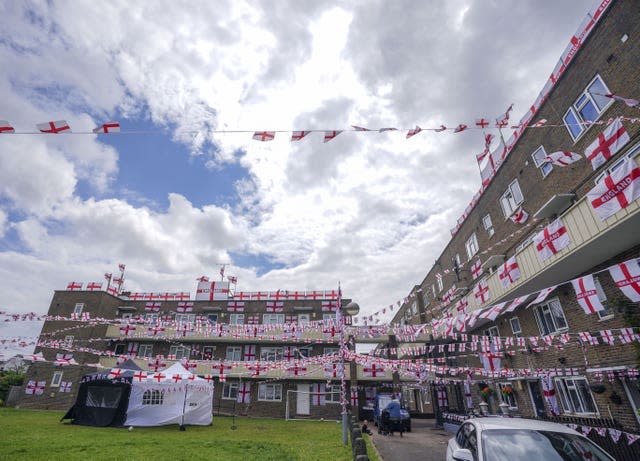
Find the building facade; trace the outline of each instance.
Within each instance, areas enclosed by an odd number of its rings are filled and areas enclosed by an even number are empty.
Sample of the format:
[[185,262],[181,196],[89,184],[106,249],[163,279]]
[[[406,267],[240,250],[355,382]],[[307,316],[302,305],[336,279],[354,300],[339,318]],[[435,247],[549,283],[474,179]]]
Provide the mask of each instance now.
[[640,167],[640,109],[635,101],[612,97],[619,95],[640,100],[640,25],[637,1],[619,0],[600,4],[599,17],[591,13],[588,37],[573,37],[580,47],[552,81],[533,109],[526,128],[516,127],[519,132],[493,176],[453,230],[452,237],[421,283],[413,288],[392,322],[415,324],[430,322],[433,327],[433,340],[422,344],[422,354],[405,355],[414,344],[398,344],[399,355],[431,365],[433,412],[465,413],[486,399],[495,413],[502,402],[521,416],[551,418],[597,428],[614,424],[635,433],[640,432],[640,387],[638,383],[640,317],[634,291],[640,292],[638,265],[640,254],[640,200],[629,192]]

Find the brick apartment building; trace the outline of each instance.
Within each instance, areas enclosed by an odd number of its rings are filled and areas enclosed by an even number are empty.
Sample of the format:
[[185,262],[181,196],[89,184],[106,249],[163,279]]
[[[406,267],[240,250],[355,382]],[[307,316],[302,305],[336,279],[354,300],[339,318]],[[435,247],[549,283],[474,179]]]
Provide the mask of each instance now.
[[[284,418],[341,418],[340,377],[329,375],[327,357],[337,357],[340,342],[335,321],[338,302],[336,290],[314,291],[241,292],[216,300],[189,300],[189,295],[182,293],[182,301],[172,294],[109,293],[101,290],[91,291],[74,288],[66,291],[55,291],[48,311],[49,319],[45,321],[35,353],[42,353],[42,361],[34,361],[28,370],[19,406],[23,408],[68,409],[75,400],[80,379],[86,374],[115,367],[118,361],[131,357],[139,367],[151,373],[180,361],[191,365],[191,370],[200,376],[211,376],[214,381],[214,414],[235,414]],[[74,364],[66,366],[55,364],[58,354],[73,353]],[[29,381],[45,385],[40,392],[30,392]],[[351,369],[347,366],[346,379],[350,377]]]
[[[638,339],[622,334],[631,326],[637,336],[640,325],[639,302],[632,302],[616,285],[607,268],[640,257],[640,199],[602,220],[586,194],[613,172],[640,164],[640,122],[640,109],[602,95],[610,93],[640,100],[640,11],[635,0],[603,2],[604,9],[587,37],[573,39],[581,45],[562,73],[554,75],[527,126],[546,118],[545,127],[524,129],[488,185],[452,231],[452,237],[420,284],[413,288],[392,322],[415,324],[437,321],[432,341],[420,344],[427,353],[410,358],[433,359],[433,365],[457,369],[457,375],[434,373],[431,378],[437,383],[421,404],[423,413],[467,413],[467,393],[476,409],[482,398],[480,386],[491,389],[487,399],[494,412],[503,401],[518,415],[549,418],[554,412],[544,395],[543,374],[551,379],[560,415],[555,419],[598,427],[614,422],[629,431],[640,432],[640,386],[632,371],[640,366]],[[594,168],[585,154],[619,116],[630,140],[614,155]],[[543,261],[534,237],[559,217],[570,243]],[[593,273],[597,297],[607,309],[587,315],[579,303],[571,280]],[[465,386],[465,368],[483,368],[480,358],[487,336],[490,347],[485,349],[484,362],[491,353],[501,361],[500,369],[520,370],[519,374],[476,376]],[[578,152],[583,158],[565,167],[542,161],[545,156],[558,151]],[[503,284],[500,275],[506,262],[515,257],[521,276]],[[556,286],[542,302],[529,306],[540,290]],[[512,219],[522,209],[530,216],[523,224]],[[509,312],[515,298],[530,294],[522,304]],[[399,356],[404,351],[417,344],[397,344]],[[497,318],[489,314],[488,308],[497,305]],[[496,337],[502,340],[496,349]],[[410,391],[405,394],[416,400]]]

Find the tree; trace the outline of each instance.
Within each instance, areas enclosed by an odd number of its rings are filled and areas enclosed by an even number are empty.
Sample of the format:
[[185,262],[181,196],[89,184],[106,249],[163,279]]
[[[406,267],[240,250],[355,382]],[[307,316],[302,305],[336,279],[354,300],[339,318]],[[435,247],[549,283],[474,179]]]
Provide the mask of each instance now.
[[23,384],[25,376],[25,371],[2,371],[0,374],[0,404],[2,404],[8,395],[9,391],[12,386],[19,386]]

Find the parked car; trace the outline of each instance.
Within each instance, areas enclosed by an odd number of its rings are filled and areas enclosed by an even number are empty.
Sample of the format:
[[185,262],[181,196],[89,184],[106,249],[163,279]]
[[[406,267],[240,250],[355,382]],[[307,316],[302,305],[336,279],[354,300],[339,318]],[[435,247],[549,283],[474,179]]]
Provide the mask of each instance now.
[[[381,393],[377,394],[374,402],[374,425],[380,428],[381,424],[382,416],[382,412],[386,407],[388,403],[393,399],[393,395],[388,393]],[[401,424],[404,432],[411,432],[411,420],[409,412],[404,407],[401,401],[401,411],[400,409],[401,417]]]
[[583,435],[561,424],[529,419],[500,417],[471,418],[464,422],[455,436],[448,443],[446,461],[499,461],[503,460],[514,461],[520,460],[533,461],[613,461],[614,459],[601,448]]

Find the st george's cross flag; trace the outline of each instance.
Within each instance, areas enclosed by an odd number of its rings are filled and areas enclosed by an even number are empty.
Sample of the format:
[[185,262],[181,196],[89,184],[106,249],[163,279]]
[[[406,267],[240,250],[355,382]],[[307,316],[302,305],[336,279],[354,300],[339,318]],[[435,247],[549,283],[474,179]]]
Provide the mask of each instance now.
[[567,166],[578,161],[578,160],[582,159],[582,156],[576,153],[569,151],[558,151],[549,154],[543,157],[543,161],[551,163],[554,165],[562,167]]
[[72,132],[68,124],[65,120],[60,120],[58,121],[53,121],[42,123],[35,125],[40,132],[45,133],[56,134],[64,132]]
[[515,255],[514,255],[506,261],[498,268],[498,272],[499,278],[503,286],[506,287],[518,280],[521,276],[521,273]]
[[297,141],[299,141],[312,132],[310,131],[293,131],[292,133],[291,140],[292,142]]
[[111,133],[120,132],[120,123],[117,121],[109,121],[93,129],[93,133]]
[[590,274],[583,277],[578,278],[571,281],[572,284],[576,293],[577,300],[580,305],[586,314],[591,314],[596,312],[605,310],[598,296],[593,275]]
[[640,265],[637,259],[632,259],[616,265],[609,267],[609,272],[617,287],[633,302],[640,302]]
[[620,210],[625,208],[640,196],[640,168],[633,159],[628,159],[623,165],[604,178],[603,180],[587,193],[587,197],[590,204],[594,211],[598,216],[603,221]]
[[593,169],[596,170],[607,161],[625,145],[629,142],[630,138],[621,121],[619,116],[602,132],[598,134],[597,138],[585,149],[585,157],[591,161]]
[[251,382],[243,382],[239,384],[237,394],[237,403],[250,403],[251,399]]
[[196,296],[195,300],[227,300],[229,297],[229,281],[203,282],[199,281],[197,287]]
[[471,271],[473,280],[477,279],[482,273],[482,267],[481,260],[478,258],[473,264],[471,267]]
[[326,143],[332,140],[339,135],[342,131],[325,131],[324,134],[323,142]]
[[422,131],[422,127],[421,129],[417,124],[415,128],[408,131],[406,137],[406,139],[408,139],[414,136]]
[[275,136],[275,132],[273,131],[257,131],[253,133],[252,139],[264,142],[273,140]]
[[4,120],[0,120],[0,133],[4,134],[5,133],[15,133],[15,129],[14,128],[8,121]]
[[519,207],[510,217],[511,221],[517,224],[524,224],[527,220],[529,216],[529,214],[521,207]]
[[326,392],[324,383],[315,383],[310,386],[312,386],[311,399],[312,405],[317,406],[324,406],[326,403]]
[[533,237],[534,245],[542,262],[546,260],[568,246],[571,242],[569,235],[565,226],[560,218],[558,218],[552,222],[541,231]]
[[481,280],[473,289],[473,293],[475,298],[477,299],[480,304],[483,304],[489,300],[490,298],[489,288],[486,280]]

